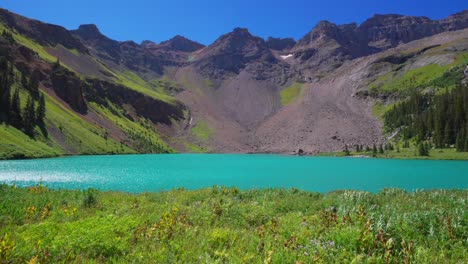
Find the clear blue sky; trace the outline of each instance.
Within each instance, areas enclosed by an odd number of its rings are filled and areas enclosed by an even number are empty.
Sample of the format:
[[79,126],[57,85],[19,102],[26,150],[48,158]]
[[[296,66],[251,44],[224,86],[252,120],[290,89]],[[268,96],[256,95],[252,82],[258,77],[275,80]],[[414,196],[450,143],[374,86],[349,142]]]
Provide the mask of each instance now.
[[374,14],[398,13],[399,14],[425,16],[435,19],[439,19],[468,8],[468,0],[306,0],[195,0],[134,0],[130,1],[118,0],[79,0],[75,1],[67,0],[0,0],[0,7],[28,17],[63,26],[69,29],[75,29],[81,24],[91,23],[96,24],[105,35],[118,40],[133,40],[137,42],[148,39],[158,42],[168,39],[178,34],[208,45],[222,34],[229,32],[236,27],[246,27],[254,34],[265,38],[269,36],[280,37],[291,37],[298,39],[311,30],[318,21],[325,20],[340,24],[352,22],[360,23]]

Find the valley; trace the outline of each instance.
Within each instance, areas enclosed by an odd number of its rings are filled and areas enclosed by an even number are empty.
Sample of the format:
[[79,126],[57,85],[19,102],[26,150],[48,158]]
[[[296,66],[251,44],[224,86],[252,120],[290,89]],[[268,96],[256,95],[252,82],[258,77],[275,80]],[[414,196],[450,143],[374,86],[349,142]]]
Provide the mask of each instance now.
[[[430,132],[424,138],[406,137],[398,133],[399,128],[384,126],[385,113],[400,102],[408,99],[411,93],[443,93],[466,82],[468,60],[468,12],[464,11],[441,20],[393,15],[375,15],[361,24],[336,25],[327,21],[320,22],[300,40],[274,38],[262,39],[251,34],[246,28],[236,28],[207,46],[179,36],[158,44],[151,41],[136,42],[113,40],[103,35],[95,25],[83,25],[74,30],[29,19],[2,9],[0,13],[0,31],[5,33],[0,39],[1,53],[11,71],[3,73],[10,81],[3,91],[11,99],[17,89],[22,109],[30,95],[38,106],[38,98],[44,96],[46,110],[43,125],[37,125],[28,136],[22,124],[12,125],[8,110],[2,115],[0,129],[0,151],[2,159],[45,157],[63,155],[92,154],[199,152],[210,153],[303,153],[307,154],[340,153],[346,148],[361,145],[369,147],[390,143],[400,145],[407,140],[414,149],[422,141],[433,142]],[[33,79],[36,86],[29,90],[24,84]],[[439,148],[451,148],[453,144],[445,144]],[[448,73],[454,78],[443,80]]]

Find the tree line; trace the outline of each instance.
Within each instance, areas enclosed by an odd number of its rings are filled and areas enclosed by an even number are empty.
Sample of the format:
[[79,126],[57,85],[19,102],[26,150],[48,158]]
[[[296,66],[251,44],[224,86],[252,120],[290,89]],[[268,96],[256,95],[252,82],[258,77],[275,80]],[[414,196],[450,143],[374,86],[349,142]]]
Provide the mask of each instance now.
[[[416,139],[418,143],[427,141],[432,143],[437,148],[455,147],[459,151],[468,151],[468,86],[466,85],[458,85],[450,90],[440,94],[415,92],[406,100],[397,104],[390,110],[384,114],[384,124],[386,129],[391,132],[399,130],[403,140]],[[420,149],[424,152],[424,144],[420,144]]]
[[[25,73],[21,73],[21,79],[16,88],[13,87],[16,80],[16,76],[13,63],[9,62],[6,56],[0,56],[0,123],[5,123],[23,131],[25,133],[31,137],[34,137],[34,131],[36,126],[43,128],[45,127],[44,122],[46,112],[45,99],[43,94],[39,92],[39,73],[35,71],[28,78]],[[26,103],[22,108],[20,93],[21,88],[25,90],[28,95]]]

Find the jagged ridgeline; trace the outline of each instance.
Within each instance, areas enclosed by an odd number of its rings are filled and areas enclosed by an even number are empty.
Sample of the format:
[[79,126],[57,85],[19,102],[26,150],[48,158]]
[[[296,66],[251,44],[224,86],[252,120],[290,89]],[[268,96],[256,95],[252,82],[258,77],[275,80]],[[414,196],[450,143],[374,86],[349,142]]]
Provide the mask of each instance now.
[[[16,158],[82,154],[194,152],[251,153],[294,153],[310,154],[337,152],[346,148],[351,155],[353,145],[360,152],[375,145],[379,147],[378,156],[389,143],[400,148],[399,142],[388,142],[388,137],[401,130],[400,136],[411,143],[430,142],[439,147],[454,146],[462,137],[462,117],[449,117],[449,112],[440,111],[443,120],[439,123],[427,119],[441,118],[425,112],[437,112],[436,106],[421,106],[420,110],[401,110],[398,102],[415,101],[413,97],[420,96],[431,102],[438,96],[455,92],[468,62],[468,11],[463,11],[440,20],[400,15],[375,15],[360,24],[337,25],[327,21],[320,22],[299,40],[271,38],[264,39],[250,33],[248,29],[238,28],[223,35],[207,46],[180,36],[158,43],[147,40],[140,43],[113,40],[101,33],[96,25],[88,24],[73,30],[31,19],[0,9],[1,85],[0,158]],[[383,132],[380,118],[385,121],[388,134]],[[404,154],[413,155],[414,148],[406,148]],[[409,115],[410,121],[402,120]]]

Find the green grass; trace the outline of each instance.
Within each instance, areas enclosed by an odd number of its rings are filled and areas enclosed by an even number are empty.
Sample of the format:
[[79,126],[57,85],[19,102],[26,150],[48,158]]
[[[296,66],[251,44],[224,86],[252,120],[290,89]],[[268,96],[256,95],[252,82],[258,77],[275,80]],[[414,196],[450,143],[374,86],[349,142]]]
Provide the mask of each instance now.
[[292,85],[280,91],[281,104],[284,106],[285,106],[291,103],[297,99],[300,95],[302,90],[302,87],[303,85],[299,83],[293,83]]
[[188,151],[190,153],[205,153],[210,152],[208,151],[210,150],[205,147],[189,143],[185,143],[184,145],[187,152]]
[[[65,155],[70,151],[76,154],[97,154],[120,153],[135,153],[135,151],[121,144],[112,138],[106,138],[106,130],[98,126],[93,125],[84,120],[74,112],[66,108],[53,98],[44,92],[46,105],[46,116],[45,123],[48,128],[49,134],[47,138],[43,136],[41,131],[36,127],[35,139],[30,138],[21,131],[9,126],[2,125],[0,131],[0,159],[23,158],[35,158]],[[50,133],[52,128],[56,130],[60,134],[61,142],[56,142],[53,134]],[[23,107],[26,102],[27,94],[24,90],[21,90],[20,97]]]
[[123,110],[115,106],[110,102],[108,102],[109,108],[93,103],[89,103],[90,107],[101,117],[110,121],[118,128],[130,137],[133,142],[129,144],[135,149],[141,152],[150,153],[171,153],[175,151],[171,148],[162,140],[160,135],[149,121],[142,119],[138,121],[133,121],[124,116]]
[[177,83],[164,76],[163,78],[155,80],[152,80],[151,83],[159,93],[165,94],[176,93],[183,91],[183,88]]
[[[357,191],[339,191],[323,194],[306,192],[295,189],[276,189],[241,191],[235,188],[215,187],[196,191],[176,190],[156,193],[132,194],[114,192],[50,190],[41,185],[24,189],[0,184],[0,263],[76,263],[245,263],[464,263],[468,262],[467,245],[466,201],[468,190],[445,190],[421,191],[409,193],[398,189],[385,189],[376,194]],[[332,205],[337,212],[331,210]]]
[[32,50],[38,54],[40,58],[44,59],[46,61],[51,63],[55,62],[57,58],[49,54],[44,48],[44,47],[30,39],[21,35],[5,26],[4,24],[0,23],[0,31],[7,30],[12,33],[13,36],[16,42]]
[[[419,156],[417,147],[413,142],[409,148],[403,148],[400,142],[399,153],[396,149],[394,150],[389,150],[384,151],[384,154],[377,154],[376,158],[406,159],[434,160],[468,160],[468,152],[457,152],[454,148],[436,149],[431,149],[428,156]],[[350,148],[350,156],[359,156],[372,157],[372,151],[366,152],[367,151],[359,152],[354,151],[354,148]],[[345,155],[343,151],[336,152],[325,152],[318,154],[321,156],[329,156],[344,157]],[[393,144],[396,148],[396,143],[392,143]]]
[[193,128],[192,126],[192,135],[193,135],[199,139],[204,140],[202,141],[207,141],[211,139],[215,132],[214,129],[211,128],[205,120],[199,120]]
[[[31,139],[18,130],[11,130],[14,128],[7,128],[0,130],[0,138],[3,145],[0,151],[0,159],[45,157],[62,155],[66,153],[81,154],[135,153],[135,150],[108,136],[108,131],[96,124],[92,124],[74,112],[68,109],[52,97],[45,94],[46,104],[46,125],[49,131],[54,130],[60,130],[47,138],[43,136],[37,128],[36,138]],[[109,109],[95,108],[98,115],[121,125],[126,134],[131,134],[132,146],[144,152],[173,152],[173,150],[164,143],[159,134],[147,125],[143,125],[141,120],[134,122],[120,116],[109,115]],[[113,75],[120,84],[141,93],[171,104],[176,103],[174,98],[162,92],[158,92],[154,86],[146,82],[133,72],[128,71],[116,73],[105,67]],[[55,63],[57,58],[48,53],[44,47],[6,27],[0,23],[0,30],[7,29],[12,33],[16,42],[36,52],[40,58],[48,62]],[[19,84],[15,83],[12,88],[20,90],[20,97],[23,109],[29,94],[23,89],[20,89]],[[72,54],[79,55],[77,50],[69,50]],[[60,140],[54,137],[56,133],[60,134]],[[12,134],[19,134],[13,139]],[[23,139],[22,144],[19,139]]]
[[106,130],[96,125],[91,124],[84,120],[74,112],[66,108],[50,96],[46,95],[46,103],[47,109],[46,114],[46,118],[50,124],[59,129],[64,136],[67,144],[74,148],[76,153],[83,154],[94,154],[117,153],[127,153],[132,151],[126,147],[122,147],[120,143],[111,138],[105,138]]
[[[21,131],[11,127],[2,126],[0,130],[0,141],[2,145],[0,149],[0,159],[19,158],[31,158],[46,157],[64,155],[69,151],[78,154],[94,154],[117,153],[130,153],[135,152],[126,147],[122,147],[120,143],[111,138],[105,139],[105,130],[97,126],[91,124],[84,120],[74,112],[66,108],[52,97],[44,93],[46,104],[46,115],[45,122],[49,132],[47,139],[37,127],[34,139],[30,138]],[[28,95],[25,90],[20,90],[20,97],[23,109]],[[56,142],[54,135],[50,132],[53,127],[60,134],[61,142]]]
[[214,85],[213,81],[208,79],[204,79],[203,83],[204,87],[211,89],[213,89]]
[[22,132],[11,126],[7,126],[3,123],[0,127],[0,159],[7,159],[30,158],[51,157],[56,156],[63,155],[63,150],[55,148],[48,145],[44,142],[38,140],[34,140],[30,138]]
[[417,88],[425,88],[431,85],[433,81],[441,77],[452,68],[457,67],[463,67],[468,65],[468,53],[465,52],[458,55],[453,63],[444,65],[430,64],[425,66],[410,70],[402,74],[399,72],[390,72],[377,78],[378,79],[369,85],[369,91],[372,93],[402,93],[413,90]]
[[112,72],[116,77],[116,82],[129,88],[140,93],[150,96],[155,99],[172,104],[176,102],[174,98],[171,96],[157,90],[157,87],[154,87],[150,84],[146,82],[133,72],[129,71],[123,72]]
[[70,49],[63,47],[66,49],[71,53],[76,56],[80,56],[80,54],[78,50],[74,49]]
[[418,151],[416,147],[411,147],[406,149],[404,148],[400,148],[400,152],[394,151],[389,151],[382,155],[378,155],[385,158],[408,159],[420,159],[441,160],[468,160],[468,152],[458,152],[454,149],[448,149],[450,148],[442,149],[431,149],[428,157],[418,156]]
[[373,115],[383,122],[383,118],[384,114],[392,108],[394,104],[383,105],[380,101],[378,101],[373,105],[372,110]]

